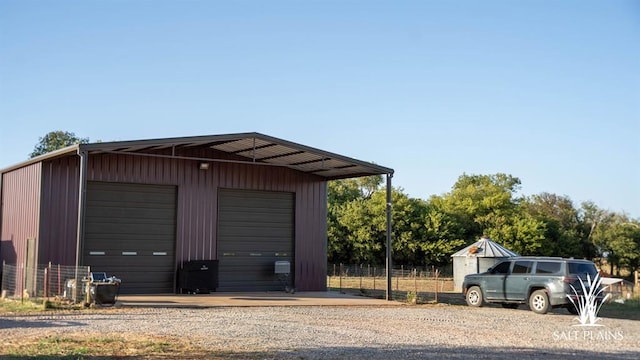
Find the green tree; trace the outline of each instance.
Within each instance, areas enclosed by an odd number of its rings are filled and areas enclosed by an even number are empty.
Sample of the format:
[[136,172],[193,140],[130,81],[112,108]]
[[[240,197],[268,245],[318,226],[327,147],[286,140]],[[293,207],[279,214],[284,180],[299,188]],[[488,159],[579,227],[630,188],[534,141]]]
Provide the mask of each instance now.
[[582,250],[585,258],[597,261],[601,254],[600,250],[596,245],[595,237],[596,235],[596,231],[603,222],[609,216],[607,211],[601,209],[592,202],[590,201],[586,201],[581,204],[580,210],[582,241]]
[[[386,188],[381,188],[381,182],[377,183],[375,191],[371,192],[371,179],[367,181],[343,180],[329,183],[329,228],[328,233],[329,261],[356,264],[366,263],[371,264],[384,264],[386,248],[386,212],[387,200]],[[449,261],[448,257],[462,244],[462,240],[450,241],[450,233],[458,233],[451,228],[457,229],[449,218],[445,218],[433,210],[429,215],[427,203],[420,199],[411,198],[400,189],[392,188],[392,222],[393,258],[396,263],[418,265],[430,264],[443,265]]]
[[448,215],[444,212],[440,210],[431,203],[424,218],[425,238],[421,243],[423,254],[424,252],[425,265],[429,265],[442,266],[448,264],[451,260],[450,256],[458,250],[466,243],[462,236],[463,232],[459,225]]
[[550,251],[544,236],[545,227],[543,222],[539,221],[522,210],[521,204],[523,199],[515,195],[522,185],[519,179],[510,175],[500,173],[492,175],[471,175],[463,174],[453,186],[452,191],[440,197],[432,197],[432,204],[438,208],[457,224],[461,230],[458,238],[463,239],[468,245],[484,235],[489,236],[495,241],[522,255],[547,255]]
[[626,269],[632,272],[640,269],[640,222],[630,219],[625,215],[612,212],[603,212],[599,221],[594,228],[592,235],[592,239],[598,251],[600,257],[606,260],[610,267],[609,272],[612,275],[621,276],[620,269]]
[[621,268],[626,269],[631,273],[640,270],[640,223],[637,221],[633,221],[626,219],[626,216],[621,216],[623,221],[617,224],[614,229],[616,236],[611,245],[611,249],[618,254],[618,266]]
[[[425,233],[424,222],[425,214],[427,209],[426,202],[420,199],[411,198],[400,189],[393,188],[392,193],[392,233],[393,261],[403,264],[414,265],[420,265],[425,262],[424,253],[424,247]],[[375,236],[386,245],[386,191],[378,191],[373,195],[370,203],[372,210],[376,216],[374,221],[377,225],[378,232]]]
[[352,228],[346,219],[356,217],[356,221],[362,222],[365,219],[360,219],[357,214],[365,216],[364,210],[359,208],[370,198],[375,191],[379,190],[382,183],[382,176],[372,176],[363,178],[329,181],[328,186],[328,261],[334,263],[354,263],[353,257],[356,252],[363,256],[362,244],[356,244],[352,239]]
[[530,216],[544,224],[544,240],[548,247],[547,249],[540,249],[539,253],[544,253],[548,255],[567,257],[586,257],[590,254],[585,254],[583,250],[583,228],[580,217],[579,211],[574,207],[573,203],[569,197],[546,193],[542,193],[530,197],[522,203],[523,208]]
[[35,146],[33,152],[29,156],[31,158],[51,152],[71,145],[88,143],[90,138],[78,138],[73,132],[59,131],[51,131],[44,136],[39,138],[39,142]]
[[510,217],[499,223],[485,229],[485,234],[509,249],[521,255],[532,255],[549,256],[553,255],[553,249],[545,237],[545,227],[543,223],[522,211],[515,211]]

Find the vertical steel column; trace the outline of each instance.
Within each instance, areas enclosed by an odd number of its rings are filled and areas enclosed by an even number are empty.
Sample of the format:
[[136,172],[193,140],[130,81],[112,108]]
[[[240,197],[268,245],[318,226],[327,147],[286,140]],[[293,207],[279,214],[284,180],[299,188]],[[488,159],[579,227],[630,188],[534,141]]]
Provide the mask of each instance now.
[[[78,270],[81,260],[84,237],[84,221],[86,197],[86,179],[88,159],[88,152],[81,149],[79,144],[78,153],[80,158],[79,165],[78,203],[77,225],[76,248],[75,273],[76,289],[78,288],[79,277]],[[77,294],[75,299],[73,300],[77,302]]]
[[392,243],[391,237],[392,225],[392,196],[391,198],[392,190],[391,192],[392,186],[391,179],[393,175],[392,173],[387,174],[387,200],[386,211],[387,221],[386,228],[387,226],[386,253],[386,273],[387,281],[386,300],[390,301],[394,299],[392,299]]

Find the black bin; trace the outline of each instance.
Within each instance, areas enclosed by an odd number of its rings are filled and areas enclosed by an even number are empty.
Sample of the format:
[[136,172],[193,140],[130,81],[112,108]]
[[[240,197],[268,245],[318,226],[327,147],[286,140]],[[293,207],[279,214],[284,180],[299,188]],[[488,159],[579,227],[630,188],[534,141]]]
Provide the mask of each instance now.
[[114,305],[119,291],[119,283],[103,283],[90,283],[90,298],[91,302],[100,305]]
[[182,268],[178,270],[178,285],[179,293],[209,293],[216,290],[218,286],[218,260],[197,260],[183,263]]

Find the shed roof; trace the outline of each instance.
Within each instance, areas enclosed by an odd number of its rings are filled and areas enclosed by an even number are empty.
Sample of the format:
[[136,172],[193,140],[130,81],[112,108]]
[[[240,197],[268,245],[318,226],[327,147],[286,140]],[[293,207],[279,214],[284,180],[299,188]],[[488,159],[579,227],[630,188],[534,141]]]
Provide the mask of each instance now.
[[[50,158],[62,156],[85,151],[90,154],[109,153],[154,156],[153,151],[168,149],[189,148],[202,147],[220,151],[241,158],[240,162],[244,162],[256,165],[280,166],[315,175],[331,180],[374,175],[393,174],[393,169],[356,159],[254,132],[246,133],[153,139],[128,141],[104,142],[75,145],[39,156],[1,171],[4,172]],[[194,159],[198,160],[223,161],[215,159]]]
[[[486,257],[491,257],[498,258],[519,256],[519,255],[511,251],[496,243],[487,237],[483,237],[476,242],[470,245],[451,255],[453,257],[467,256]],[[471,250],[475,247],[475,252]]]

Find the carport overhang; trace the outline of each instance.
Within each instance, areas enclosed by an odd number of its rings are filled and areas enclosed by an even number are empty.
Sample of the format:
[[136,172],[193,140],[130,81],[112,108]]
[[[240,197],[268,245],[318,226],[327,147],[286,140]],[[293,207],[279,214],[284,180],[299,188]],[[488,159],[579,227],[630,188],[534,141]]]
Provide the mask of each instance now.
[[[199,161],[203,163],[220,162],[238,163],[259,166],[272,166],[289,168],[301,172],[321,177],[328,181],[351,178],[380,175],[386,175],[387,197],[387,242],[386,246],[387,286],[387,299],[391,300],[391,223],[391,179],[394,173],[393,169],[375,164],[258,133],[246,133],[154,139],[129,141],[103,142],[73,145],[32,159],[1,171],[5,172],[38,162],[76,153],[80,158],[79,191],[76,265],[79,265],[81,246],[84,234],[84,217],[86,186],[86,177],[88,157],[93,154],[121,154],[135,156],[172,158]],[[178,155],[178,149],[205,148],[230,155],[228,159],[223,159],[204,157],[187,157]]]

